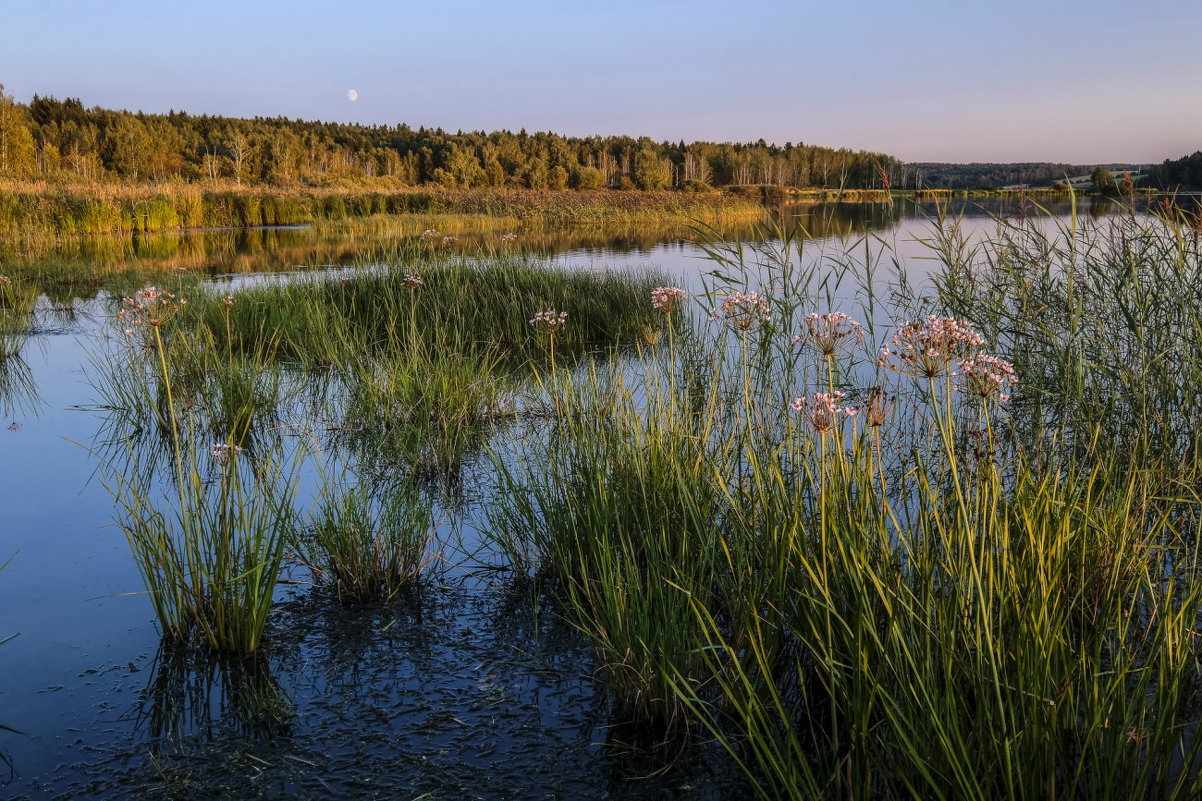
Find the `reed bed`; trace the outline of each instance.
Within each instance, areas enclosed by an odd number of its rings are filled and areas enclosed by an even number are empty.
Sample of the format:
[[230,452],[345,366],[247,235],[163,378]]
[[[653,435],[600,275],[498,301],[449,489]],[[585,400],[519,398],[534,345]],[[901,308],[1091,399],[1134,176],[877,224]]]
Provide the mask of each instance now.
[[263,437],[261,417],[276,414],[279,384],[264,373],[265,349],[215,360],[211,339],[185,336],[173,326],[187,299],[151,286],[125,298],[117,320],[126,339],[115,354],[98,358],[100,408],[108,414],[107,441],[100,444],[105,480],[117,503],[118,521],[128,540],[165,640],[182,646],[200,642],[212,650],[251,653],[261,644],[284,556],[295,538],[296,456],[286,456],[280,437]]
[[372,266],[339,275],[298,276],[293,280],[240,290],[227,331],[223,299],[216,297],[200,298],[189,308],[189,317],[218,337],[228,336],[233,349],[252,347],[267,335],[277,339],[276,355],[308,367],[361,361],[364,355],[396,350],[490,355],[502,350],[507,360],[521,362],[540,351],[539,339],[528,320],[533,313],[549,307],[567,311],[575,323],[570,333],[560,338],[560,348],[577,353],[596,347],[632,341],[640,330],[654,320],[652,313],[630,302],[634,296],[648,292],[659,276],[555,270],[528,256],[496,254],[480,259],[447,250],[424,250],[420,243],[411,243],[381,257],[381,262],[408,261],[410,266],[400,269]]
[[478,215],[513,219],[533,227],[616,225],[622,227],[660,223],[687,225],[694,221],[717,224],[759,221],[764,211],[758,202],[731,196],[672,192],[509,190],[500,189],[448,190],[429,188],[270,188],[174,183],[57,185],[41,183],[11,183],[0,186],[0,229],[34,243],[40,238],[109,233],[144,233],[186,228],[296,225],[381,215]]
[[[519,394],[530,395],[544,363],[580,359],[590,348],[613,347],[632,337],[652,315],[639,303],[655,277],[561,272],[519,257],[483,254],[473,261],[417,241],[402,253],[423,265],[422,275],[375,265],[338,275],[304,276],[220,295],[181,275],[174,290],[145,286],[121,301],[115,347],[97,357],[97,405],[108,421],[96,450],[107,457],[107,479],[166,639],[224,650],[253,652],[261,641],[283,555],[293,552],[317,584],[328,586],[347,602],[385,601],[422,580],[432,562],[433,507],[420,497],[422,481],[436,475],[451,483],[470,448],[481,448],[489,429],[522,413]],[[325,481],[316,493],[309,515],[297,510],[298,473],[317,469],[321,449],[360,462],[362,478]],[[579,328],[552,346],[528,318],[551,303],[562,303]],[[387,493],[366,488],[388,478]]]
[[[1003,223],[997,236],[975,244],[955,238],[956,221],[942,220],[931,243],[944,262],[931,317],[903,308],[891,325],[880,321],[881,307],[903,287],[874,284],[870,265],[858,277],[861,290],[845,307],[876,310],[871,330],[830,305],[840,294],[803,269],[785,234],[777,251],[714,248],[714,281],[699,303],[710,316],[692,315],[622,370],[578,372],[560,393],[560,425],[497,463],[504,479],[492,520],[499,553],[554,589],[564,614],[592,641],[618,715],[670,738],[701,729],[726,747],[762,798],[1191,798],[1201,791],[1202,743],[1195,734],[1202,709],[1197,453],[1190,421],[1202,411],[1192,360],[1176,353],[1196,341],[1197,304],[1187,281],[1202,264],[1193,235],[1168,221],[1125,217],[1103,228],[1070,226],[1057,235],[1036,221]],[[976,311],[980,322],[941,315]]]
[[[422,469],[453,471],[469,451],[491,448],[496,493],[489,497],[488,532],[496,556],[591,642],[616,725],[637,739],[675,745],[706,736],[728,751],[758,798],[1193,798],[1202,792],[1202,674],[1199,450],[1202,253],[1193,229],[1174,218],[1122,216],[1099,223],[999,220],[994,235],[970,240],[955,219],[935,220],[929,244],[941,266],[928,293],[899,273],[885,281],[894,254],[865,238],[854,255],[813,262],[796,231],[768,231],[749,244],[708,245],[714,268],[694,297],[658,276],[560,272],[497,247],[468,260],[435,234],[399,245],[384,265],[245,288],[228,297],[197,292],[186,306],[156,293],[129,298],[135,324],[104,403],[122,422],[123,444],[150,430],[161,455],[113,480],[123,521],[165,631],[247,651],[258,645],[283,551],[292,548],[317,581],[350,602],[382,602],[421,582],[432,564],[435,505],[422,483]],[[324,482],[302,526],[276,434],[295,425],[354,466]],[[154,504],[144,476],[166,469],[169,505]]]

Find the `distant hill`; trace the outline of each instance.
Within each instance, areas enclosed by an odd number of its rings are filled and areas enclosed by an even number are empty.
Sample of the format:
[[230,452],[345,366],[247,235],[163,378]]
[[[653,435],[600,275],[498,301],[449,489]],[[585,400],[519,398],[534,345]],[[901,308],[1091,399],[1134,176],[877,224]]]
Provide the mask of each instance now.
[[920,187],[942,189],[995,189],[1024,185],[1031,187],[1049,187],[1058,181],[1090,175],[1097,166],[1104,166],[1116,175],[1126,171],[1139,174],[1147,169],[1147,165],[1125,163],[1089,164],[1073,164],[1038,162],[1018,163],[926,163],[906,163],[905,170],[915,177]]

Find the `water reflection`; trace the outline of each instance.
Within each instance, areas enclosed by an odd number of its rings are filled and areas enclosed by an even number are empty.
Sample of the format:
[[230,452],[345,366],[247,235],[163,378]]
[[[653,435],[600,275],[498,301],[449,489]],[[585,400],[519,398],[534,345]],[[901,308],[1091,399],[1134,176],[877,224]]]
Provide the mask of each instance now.
[[4,275],[0,275],[0,416],[9,417],[21,414],[34,414],[41,405],[40,398],[31,368],[22,354],[35,324],[35,310],[40,292],[37,288]]
[[248,656],[227,654],[210,650],[172,647],[165,644],[160,646],[152,664],[150,677],[137,703],[135,714],[135,733],[143,733],[158,751],[174,749],[195,738],[209,742],[231,733],[257,740],[276,740],[290,736],[295,711],[292,701],[277,682],[268,659],[260,654]]
[[862,203],[838,202],[834,203],[787,203],[778,208],[775,213],[787,229],[794,229],[806,239],[847,238],[875,231],[885,231],[896,227],[909,210],[903,203]]
[[[43,404],[32,369],[19,352],[0,356],[0,418],[13,418],[23,415],[34,415]],[[15,427],[21,425],[14,419],[9,425]]]
[[[378,261],[395,252],[399,244],[417,241],[427,221],[413,218],[376,218],[338,225],[307,228],[214,229],[133,236],[80,237],[17,252],[0,243],[0,263],[11,262],[15,271],[34,268],[47,285],[73,273],[102,277],[125,271],[195,272],[207,275],[254,273]],[[472,254],[482,248],[551,256],[576,251],[606,251],[617,255],[648,253],[666,241],[697,241],[710,235],[688,225],[613,226],[550,230],[518,228],[516,241],[509,243],[502,238],[510,231],[477,218],[469,223],[439,223],[456,236],[454,244],[429,243],[429,247],[452,247]],[[856,203],[794,204],[779,207],[774,212],[786,225],[798,227],[812,238],[840,237],[892,228],[907,213],[901,205]],[[730,238],[755,239],[764,235],[754,223],[730,226],[716,233]],[[87,291],[87,282],[69,281],[77,290]]]

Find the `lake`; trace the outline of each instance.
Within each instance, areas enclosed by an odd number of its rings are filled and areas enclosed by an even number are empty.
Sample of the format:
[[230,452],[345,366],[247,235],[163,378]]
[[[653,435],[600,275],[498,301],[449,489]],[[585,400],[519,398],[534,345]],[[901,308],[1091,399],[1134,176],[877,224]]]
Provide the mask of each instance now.
[[[0,708],[0,774],[5,792],[13,798],[285,797],[539,798],[739,798],[746,788],[717,748],[697,747],[661,772],[656,761],[631,749],[591,677],[598,667],[583,640],[545,604],[531,604],[511,587],[510,577],[475,547],[488,502],[489,459],[477,448],[462,465],[462,488],[437,514],[447,569],[420,593],[385,604],[350,608],[311,592],[295,565],[278,592],[268,645],[261,658],[212,660],[203,666],[164,649],[126,539],[115,523],[114,500],[97,471],[101,416],[97,410],[95,359],[113,345],[115,305],[93,277],[99,271],[124,293],[151,275],[168,287],[173,275],[197,276],[230,290],[316,271],[349,271],[392,261],[400,235],[379,220],[360,227],[198,231],[142,238],[72,241],[36,255],[0,245],[0,273],[66,275],[85,267],[94,272],[85,282],[62,281],[39,301],[17,357],[7,359],[0,396],[0,561],[12,558],[0,575],[0,640]],[[806,232],[805,258],[820,272],[876,258],[884,243],[903,263],[919,294],[929,288],[933,204],[836,204],[785,208],[785,220]],[[660,270],[696,294],[713,265],[696,238],[642,231],[524,232],[511,247],[562,268],[596,271]],[[996,216],[1017,212],[1011,201],[964,201],[947,210],[969,236],[996,230]],[[499,231],[457,230],[446,248],[498,247]],[[1081,216],[1100,221],[1117,210],[1108,201],[1082,201]],[[749,261],[774,242],[743,231]],[[1069,220],[1067,204],[1055,204],[1048,225]],[[833,307],[852,293],[835,289]],[[886,274],[897,271],[891,260],[878,265]]]

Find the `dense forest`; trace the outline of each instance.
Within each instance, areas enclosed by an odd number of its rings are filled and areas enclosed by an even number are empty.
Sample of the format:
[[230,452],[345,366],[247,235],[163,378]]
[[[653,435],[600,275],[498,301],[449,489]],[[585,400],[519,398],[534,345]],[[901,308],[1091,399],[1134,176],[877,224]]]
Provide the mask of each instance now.
[[1145,169],[1144,165],[1118,163],[1099,165],[1079,165],[1058,163],[1036,162],[1032,163],[909,163],[904,166],[908,173],[913,174],[921,187],[928,188],[967,190],[976,189],[997,189],[1020,186],[1037,187],[1049,187],[1068,178],[1091,175],[1098,166],[1104,167],[1116,175],[1124,172],[1139,173]]
[[488,187],[522,187],[534,189],[679,189],[699,191],[726,185],[771,184],[798,187],[875,189],[904,181],[903,165],[888,155],[800,144],[668,143],[624,136],[567,137],[551,133],[471,132],[448,133],[438,129],[335,123],[274,118],[239,119],[183,113],[149,114],[85,107],[80,100],[33,96],[29,104],[16,103],[0,86],[0,178],[60,181],[232,181],[240,185],[321,186],[374,179],[397,186],[439,185],[451,188]]
[[1197,151],[1192,154],[1175,160],[1165,160],[1162,164],[1153,166],[1149,171],[1149,182],[1154,186],[1165,189],[1175,189],[1179,188],[1202,189],[1202,151]]

